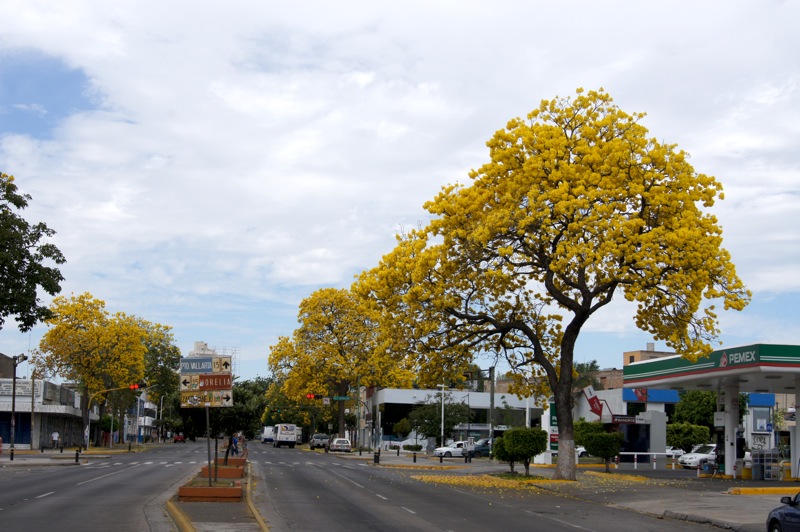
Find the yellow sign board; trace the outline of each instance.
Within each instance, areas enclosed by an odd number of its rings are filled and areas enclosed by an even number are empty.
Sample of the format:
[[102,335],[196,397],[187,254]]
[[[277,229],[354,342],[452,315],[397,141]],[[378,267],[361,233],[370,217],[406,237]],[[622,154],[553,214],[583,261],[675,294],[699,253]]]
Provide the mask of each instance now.
[[229,407],[233,405],[232,398],[232,390],[211,390],[205,391],[199,390],[197,391],[181,391],[181,407],[186,408],[219,407]]

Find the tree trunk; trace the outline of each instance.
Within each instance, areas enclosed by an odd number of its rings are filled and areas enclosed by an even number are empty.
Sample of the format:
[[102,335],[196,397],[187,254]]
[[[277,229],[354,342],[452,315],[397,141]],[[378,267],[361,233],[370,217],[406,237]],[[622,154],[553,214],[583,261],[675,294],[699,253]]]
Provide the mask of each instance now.
[[82,421],[81,446],[88,451],[88,435],[86,432],[89,427],[89,407],[88,403],[89,399],[88,392],[85,388],[81,390],[81,399],[80,401],[82,417]]
[[581,326],[574,320],[566,328],[562,340],[558,382],[553,391],[556,408],[558,431],[558,463],[554,478],[564,480],[576,480],[576,462],[573,417],[573,397],[572,392],[573,374],[572,376],[574,347]]

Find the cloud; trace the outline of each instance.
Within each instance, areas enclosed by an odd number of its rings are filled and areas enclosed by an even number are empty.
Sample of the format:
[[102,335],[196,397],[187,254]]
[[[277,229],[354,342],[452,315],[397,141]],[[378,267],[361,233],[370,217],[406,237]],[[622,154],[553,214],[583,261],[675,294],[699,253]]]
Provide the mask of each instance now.
[[[645,123],[653,136],[687,150],[697,171],[719,177],[728,198],[713,208],[725,229],[725,243],[746,282],[759,293],[789,292],[796,302],[798,157],[798,37],[793,25],[799,14],[794,3],[742,3],[733,11],[715,3],[560,3],[556,5],[414,2],[393,6],[356,2],[271,5],[253,1],[221,6],[184,2],[75,2],[63,5],[35,1],[2,3],[0,17],[5,21],[0,56],[15,68],[15,82],[0,84],[0,109],[23,113],[13,128],[0,123],[0,161],[33,198],[28,214],[57,230],[56,243],[67,256],[65,292],[90,291],[114,308],[173,326],[180,345],[187,352],[195,340],[240,347],[243,360],[263,361],[269,345],[293,331],[298,302],[320,286],[345,286],[393,247],[395,232],[428,219],[421,206],[449,182],[467,182],[467,173],[487,160],[486,140],[512,117],[523,116],[543,99],[574,94],[575,87],[606,88],[626,112],[647,111]],[[588,333],[614,337],[610,345],[620,353],[643,345],[629,318],[610,311],[592,324]],[[7,329],[0,332],[0,350],[26,349],[29,340]],[[756,318],[767,324],[780,309],[766,304]]]

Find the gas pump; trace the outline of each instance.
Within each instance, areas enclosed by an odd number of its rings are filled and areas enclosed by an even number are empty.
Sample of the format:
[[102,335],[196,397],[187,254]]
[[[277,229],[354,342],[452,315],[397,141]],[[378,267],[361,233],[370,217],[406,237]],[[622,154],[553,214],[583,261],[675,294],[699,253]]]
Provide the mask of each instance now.
[[718,426],[715,430],[715,441],[716,445],[715,456],[715,472],[720,471],[725,472],[725,453],[726,449],[725,442],[725,434],[724,427],[720,428]]

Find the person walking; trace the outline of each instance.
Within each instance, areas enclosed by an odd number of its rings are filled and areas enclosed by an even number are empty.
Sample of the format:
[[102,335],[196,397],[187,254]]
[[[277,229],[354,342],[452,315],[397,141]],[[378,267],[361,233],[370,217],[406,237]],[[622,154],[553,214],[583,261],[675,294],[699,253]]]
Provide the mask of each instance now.
[[236,435],[234,434],[232,438],[231,447],[231,454],[234,456],[238,456],[238,440]]
[[57,430],[53,430],[55,431],[51,434],[51,438],[53,445],[53,449],[57,449],[58,447],[60,436]]

